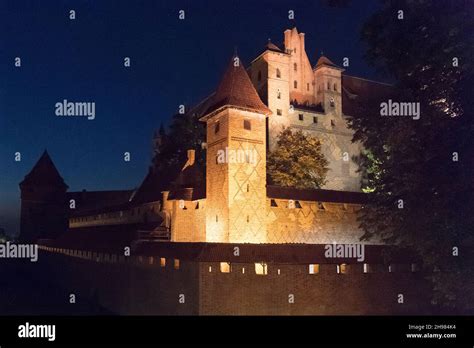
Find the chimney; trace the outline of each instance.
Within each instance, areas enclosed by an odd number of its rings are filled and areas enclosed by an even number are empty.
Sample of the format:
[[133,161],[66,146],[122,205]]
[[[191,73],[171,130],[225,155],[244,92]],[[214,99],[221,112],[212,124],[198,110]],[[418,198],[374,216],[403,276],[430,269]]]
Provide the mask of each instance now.
[[303,54],[301,53],[305,52],[305,34],[303,33],[299,33],[300,41],[300,53]]
[[188,150],[187,151],[187,161],[184,166],[183,165],[182,171],[188,167],[194,165],[195,161],[195,151],[194,149],[190,149]]
[[190,166],[194,164],[195,160],[195,150],[193,149],[189,149],[187,152],[188,161],[188,165]]

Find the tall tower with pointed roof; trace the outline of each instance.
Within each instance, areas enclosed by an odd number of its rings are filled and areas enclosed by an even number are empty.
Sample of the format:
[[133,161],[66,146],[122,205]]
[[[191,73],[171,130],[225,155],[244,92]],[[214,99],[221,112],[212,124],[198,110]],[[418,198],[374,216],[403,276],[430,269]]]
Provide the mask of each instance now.
[[206,209],[206,241],[211,242],[260,243],[267,241],[266,227],[266,118],[272,113],[261,100],[239,58],[235,55],[231,60],[214,96],[201,120],[207,123]]
[[67,217],[66,192],[68,188],[51,159],[46,150],[30,172],[19,185],[21,192],[21,212],[20,241],[25,242],[34,242],[40,238],[55,238],[67,229]]

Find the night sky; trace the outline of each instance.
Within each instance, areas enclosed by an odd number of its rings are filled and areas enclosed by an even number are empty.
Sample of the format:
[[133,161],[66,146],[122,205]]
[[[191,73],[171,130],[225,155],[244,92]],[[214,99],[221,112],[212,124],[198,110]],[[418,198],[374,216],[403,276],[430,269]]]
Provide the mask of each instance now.
[[[152,134],[161,122],[168,123],[180,104],[192,105],[214,90],[236,46],[240,57],[246,65],[261,52],[269,37],[278,46],[283,42],[283,31],[296,25],[299,31],[306,33],[306,50],[313,65],[321,52],[341,66],[343,57],[350,57],[349,75],[380,79],[363,60],[364,48],[360,41],[360,28],[367,17],[376,10],[377,1],[352,1],[344,8],[329,7],[320,1],[155,1],[50,1],[1,0],[0,6],[0,225],[11,235],[19,232],[20,193],[18,184],[31,169],[46,148],[71,190],[95,190],[128,189],[140,184],[150,163]],[[55,104],[64,100],[96,103],[96,115],[94,121],[83,117],[56,117]],[[131,57],[131,68],[124,68],[123,57]],[[14,162],[14,152],[21,152],[22,162]],[[131,153],[131,162],[125,162],[122,155],[127,151]],[[288,10],[295,10],[295,21],[288,20]],[[185,9],[186,20],[178,20],[178,12]],[[21,58],[21,69],[14,66],[15,56]],[[76,10],[76,20],[69,20],[70,9]]]

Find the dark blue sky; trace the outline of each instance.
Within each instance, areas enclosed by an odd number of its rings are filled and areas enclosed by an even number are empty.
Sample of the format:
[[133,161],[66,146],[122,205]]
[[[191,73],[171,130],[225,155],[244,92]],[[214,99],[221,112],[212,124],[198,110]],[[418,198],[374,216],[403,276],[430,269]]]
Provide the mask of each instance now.
[[[319,1],[258,1],[254,0],[224,1],[58,1],[1,0],[0,6],[0,226],[12,233],[17,233],[20,202],[18,184],[29,171],[46,147],[70,190],[99,190],[131,188],[140,184],[150,162],[152,133],[163,122],[167,123],[180,104],[193,104],[214,90],[236,45],[240,56],[246,65],[260,53],[269,38],[278,45],[283,41],[283,31],[296,25],[298,30],[306,33],[306,49],[313,65],[321,51],[336,63],[341,64],[343,57],[350,57],[349,74],[376,79],[374,71],[367,66],[362,57],[364,50],[359,38],[360,28],[365,19],[376,10],[377,1],[352,1],[347,8],[332,8]],[[96,120],[88,120],[84,117],[56,117],[54,104],[63,100],[96,102]],[[131,57],[131,68],[123,68],[123,58]],[[131,162],[124,162],[122,154],[127,151],[131,153]],[[179,9],[186,10],[186,20],[178,20]],[[14,67],[14,57],[21,57],[22,68]],[[14,162],[14,154],[18,150],[22,155],[22,162]],[[295,21],[288,20],[289,9],[295,10]],[[69,20],[70,9],[76,10],[76,20]]]

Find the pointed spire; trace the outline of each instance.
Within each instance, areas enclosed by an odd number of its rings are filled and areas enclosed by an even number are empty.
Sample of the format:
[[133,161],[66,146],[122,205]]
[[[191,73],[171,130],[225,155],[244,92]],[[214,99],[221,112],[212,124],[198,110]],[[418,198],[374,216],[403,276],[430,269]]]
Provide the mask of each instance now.
[[50,157],[46,149],[45,149],[43,153],[39,159],[30,172],[26,175],[24,180],[20,184],[20,186],[27,184],[30,185],[41,185],[56,186],[60,186],[66,189],[68,188],[58,171]]
[[265,47],[266,47],[267,51],[268,50],[279,52],[282,52],[280,48],[274,44],[272,43],[270,38],[268,38],[268,41]]
[[261,100],[250,79],[239,57],[234,55],[229,63],[226,71],[214,95],[210,104],[211,105],[204,114],[204,116],[222,107],[228,106],[232,108],[232,106],[246,109],[268,115],[272,113]]

